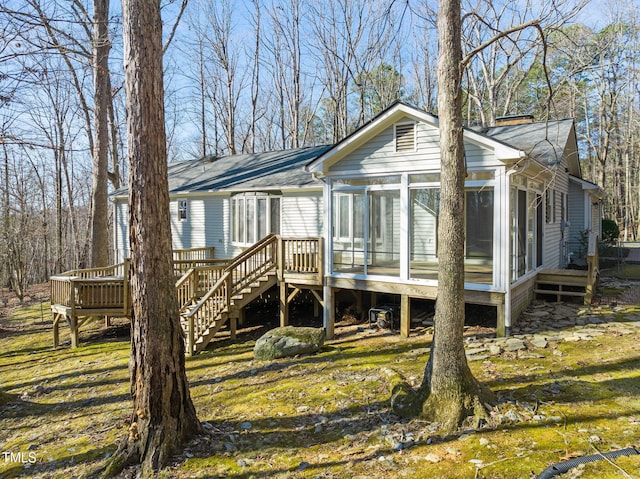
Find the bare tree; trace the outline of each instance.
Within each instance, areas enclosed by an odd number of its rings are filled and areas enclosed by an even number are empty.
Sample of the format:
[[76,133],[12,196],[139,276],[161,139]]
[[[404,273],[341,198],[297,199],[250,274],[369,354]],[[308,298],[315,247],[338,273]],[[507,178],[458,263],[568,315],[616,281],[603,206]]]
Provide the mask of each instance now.
[[94,0],[93,36],[92,43],[92,54],[94,95],[95,139],[93,155],[93,178],[91,200],[91,239],[90,243],[91,263],[92,267],[100,267],[109,265],[110,238],[109,233],[108,176],[109,150],[109,116],[111,100],[111,87],[109,68],[109,53],[111,46],[108,29],[109,13],[109,0]]
[[114,474],[128,465],[140,463],[142,477],[150,477],[180,449],[184,441],[202,431],[189,392],[185,369],[185,351],[174,286],[169,209],[162,56],[162,25],[159,0],[123,0],[123,19],[125,86],[127,100],[127,137],[129,161],[129,240],[131,248],[132,336],[130,367],[133,410],[129,434],[109,464],[106,474]]
[[[493,399],[492,393],[475,379],[468,366],[465,354],[463,338],[465,313],[464,306],[464,246],[465,242],[464,217],[464,185],[466,172],[464,157],[462,99],[461,9],[459,0],[440,0],[438,10],[438,105],[440,134],[441,184],[438,255],[439,261],[438,284],[438,299],[434,321],[435,325],[430,357],[427,364],[423,381],[416,395],[396,396],[395,408],[405,414],[419,414],[441,424],[444,431],[454,431],[467,416],[486,417],[485,404]],[[403,403],[408,397],[412,400]]]

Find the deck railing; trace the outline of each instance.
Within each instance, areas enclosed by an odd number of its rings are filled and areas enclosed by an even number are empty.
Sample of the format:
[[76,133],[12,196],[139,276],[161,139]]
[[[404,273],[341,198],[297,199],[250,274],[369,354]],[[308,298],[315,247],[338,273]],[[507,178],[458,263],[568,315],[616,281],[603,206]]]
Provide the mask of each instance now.
[[270,271],[276,268],[278,259],[277,250],[278,237],[274,234],[270,234],[234,258],[232,262],[228,264],[225,270],[231,273],[231,288],[230,292],[232,296],[241,291],[246,287],[250,285]]
[[214,247],[199,247],[197,248],[177,249],[173,250],[173,257],[174,261],[202,260],[210,260],[214,259]]
[[[323,266],[323,238],[284,238],[270,234],[231,260],[219,260],[205,257],[213,253],[213,248],[197,248],[186,250],[174,251],[174,271],[181,274],[176,283],[176,292],[180,310],[187,325],[187,353],[194,354],[196,340],[210,329],[214,322],[227,318],[223,315],[230,312],[232,299],[269,274],[277,273],[281,281],[293,277],[297,280],[322,284]],[[73,270],[51,278],[51,303],[71,308],[74,315],[76,309],[90,310],[122,309],[123,315],[128,315],[131,303],[128,279],[130,263],[126,262],[104,268]]]
[[224,265],[207,266],[191,268],[176,282],[176,287],[179,307],[181,312],[183,311],[196,300],[204,296],[206,292],[213,288],[224,272]]
[[296,275],[317,276],[318,284],[322,284],[322,280],[324,272],[324,247],[322,238],[280,238],[280,257],[279,265],[281,277],[286,273]]
[[69,308],[96,309],[127,308],[130,303],[130,299],[128,284],[128,273],[129,263],[126,259],[123,263],[106,267],[72,270],[50,278],[51,290],[51,304],[59,305]]

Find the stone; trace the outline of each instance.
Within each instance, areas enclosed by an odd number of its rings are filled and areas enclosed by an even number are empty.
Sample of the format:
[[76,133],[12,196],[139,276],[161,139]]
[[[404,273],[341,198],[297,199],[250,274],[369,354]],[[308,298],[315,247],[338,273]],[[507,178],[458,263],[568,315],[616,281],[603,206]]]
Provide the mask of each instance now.
[[442,461],[444,459],[437,454],[433,453],[429,453],[423,458],[427,461],[433,463],[437,463]]
[[527,348],[526,347],[524,341],[520,339],[516,338],[510,338],[506,343],[506,347],[505,349],[509,351],[516,351]]
[[479,347],[468,349],[466,351],[466,355],[469,356],[473,356],[487,351],[487,348],[483,346],[484,347]]
[[325,334],[323,329],[319,328],[286,326],[273,329],[266,333],[256,341],[254,349],[254,357],[258,360],[269,360],[294,356],[301,354],[309,354],[317,352],[324,346]]
[[546,348],[548,345],[548,343],[546,339],[541,337],[537,337],[532,340],[531,339],[531,343],[534,347],[542,349]]
[[485,354],[479,354],[475,355],[467,355],[467,360],[471,362],[474,361],[480,361],[485,360],[489,358],[489,355]]

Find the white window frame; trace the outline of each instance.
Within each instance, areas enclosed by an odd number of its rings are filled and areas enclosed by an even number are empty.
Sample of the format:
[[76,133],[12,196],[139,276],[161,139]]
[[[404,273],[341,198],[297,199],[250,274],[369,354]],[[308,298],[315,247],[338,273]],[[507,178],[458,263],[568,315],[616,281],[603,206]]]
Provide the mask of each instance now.
[[[272,213],[272,201],[276,199],[279,203],[278,207],[279,223],[281,229],[282,223],[282,197],[278,195],[258,194],[242,194],[231,197],[230,201],[231,233],[231,244],[237,246],[249,246],[262,239],[257,237],[259,228],[258,200],[266,200],[266,231],[268,235],[272,231],[273,222]],[[249,202],[253,203],[253,220],[251,225],[247,225],[246,218],[247,206]],[[239,222],[243,222],[242,234],[242,238],[238,237],[240,231]],[[242,200],[242,207],[238,208],[239,200]],[[255,241],[249,240],[252,232]],[[275,234],[281,234],[278,230]]]
[[185,198],[181,198],[177,200],[178,216],[178,220],[180,221],[184,221],[188,219],[188,200]]

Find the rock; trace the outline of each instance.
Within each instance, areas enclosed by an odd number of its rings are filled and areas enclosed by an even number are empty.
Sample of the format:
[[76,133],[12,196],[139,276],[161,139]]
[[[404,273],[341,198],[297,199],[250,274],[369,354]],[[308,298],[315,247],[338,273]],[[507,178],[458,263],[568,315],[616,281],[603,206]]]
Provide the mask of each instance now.
[[475,347],[477,348],[467,349],[466,351],[466,355],[469,356],[474,356],[484,352],[488,350],[487,349],[486,347]]
[[440,456],[434,453],[430,453],[425,456],[424,457],[425,460],[434,464],[439,462],[443,460]]
[[509,338],[506,343],[506,350],[511,351],[519,351],[517,350],[525,349],[526,347],[523,340],[516,338]]
[[537,348],[543,349],[547,347],[548,343],[546,339],[541,337],[535,337],[531,342],[531,344]]
[[489,355],[487,354],[479,354],[475,355],[467,355],[467,360],[471,362],[472,361],[481,361],[485,360],[489,358]]
[[304,461],[300,463],[296,469],[296,470],[300,471],[304,471],[306,469],[310,466],[310,463]]
[[324,330],[319,328],[286,326],[273,329],[265,334],[257,340],[254,349],[254,357],[259,360],[268,360],[317,352],[323,347],[325,338]]

